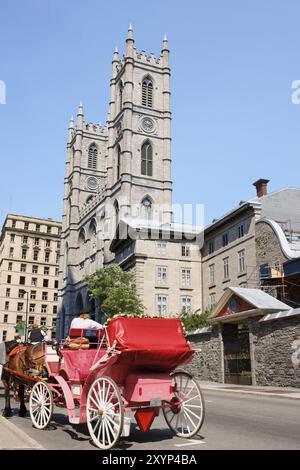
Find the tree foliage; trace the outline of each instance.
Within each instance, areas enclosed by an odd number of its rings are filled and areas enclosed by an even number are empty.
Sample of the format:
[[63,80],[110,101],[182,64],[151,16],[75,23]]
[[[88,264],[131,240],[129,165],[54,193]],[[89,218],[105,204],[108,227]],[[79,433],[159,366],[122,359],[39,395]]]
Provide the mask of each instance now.
[[86,276],[85,278],[90,296],[98,302],[100,313],[109,318],[115,315],[136,316],[143,316],[144,308],[138,296],[136,289],[134,272],[124,272],[119,266],[107,266],[96,271],[95,274]]
[[199,328],[205,327],[210,325],[209,320],[208,322],[208,317],[211,312],[211,309],[207,309],[202,312],[196,311],[198,312],[190,313],[180,313],[179,317],[184,327],[185,331],[189,332],[195,330]]

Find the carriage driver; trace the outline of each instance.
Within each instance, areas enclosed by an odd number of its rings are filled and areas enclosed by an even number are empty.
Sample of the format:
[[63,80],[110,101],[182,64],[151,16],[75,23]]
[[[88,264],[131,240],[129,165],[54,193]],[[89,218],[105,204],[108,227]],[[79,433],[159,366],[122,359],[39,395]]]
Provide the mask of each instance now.
[[85,312],[84,312],[79,315],[79,317],[73,319],[70,326],[70,329],[102,329],[103,325],[89,318],[89,313]]
[[49,339],[44,331],[36,324],[34,324],[31,331],[29,332],[28,337],[28,342],[32,344],[36,344],[40,342],[46,341],[47,343],[49,340]]

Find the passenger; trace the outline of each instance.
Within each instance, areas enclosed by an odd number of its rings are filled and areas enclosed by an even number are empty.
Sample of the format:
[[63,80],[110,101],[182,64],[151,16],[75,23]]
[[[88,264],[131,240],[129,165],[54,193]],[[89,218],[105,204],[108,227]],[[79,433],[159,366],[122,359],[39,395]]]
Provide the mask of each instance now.
[[50,340],[49,339],[44,331],[36,324],[34,324],[31,331],[29,332],[28,337],[28,342],[31,344],[36,344],[43,341],[47,342]]
[[89,318],[89,314],[85,312],[81,313],[79,317],[73,319],[70,326],[70,329],[102,329],[103,325]]

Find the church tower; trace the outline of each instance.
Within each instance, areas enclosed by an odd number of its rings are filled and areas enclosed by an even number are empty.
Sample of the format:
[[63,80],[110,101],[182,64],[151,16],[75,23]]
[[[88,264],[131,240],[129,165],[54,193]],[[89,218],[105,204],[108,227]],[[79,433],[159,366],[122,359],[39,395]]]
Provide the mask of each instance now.
[[120,59],[116,48],[113,58],[112,67],[112,77],[110,85],[111,95],[108,123],[108,145],[107,184],[109,195],[121,216],[131,215],[133,217],[152,219],[165,223],[171,223],[172,205],[171,155],[170,147],[171,139],[170,84],[169,51],[167,37],[164,38],[161,55],[156,59],[152,52],[148,57],[144,50],[138,53],[135,47],[132,26],[128,31],[125,54]]

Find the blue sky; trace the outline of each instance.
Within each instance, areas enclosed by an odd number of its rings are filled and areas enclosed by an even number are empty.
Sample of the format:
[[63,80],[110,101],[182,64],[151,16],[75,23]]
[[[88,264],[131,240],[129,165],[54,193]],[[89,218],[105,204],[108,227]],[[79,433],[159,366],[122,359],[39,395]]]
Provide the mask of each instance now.
[[296,0],[248,0],[184,0],[154,0],[145,3],[135,0],[107,2],[94,0],[25,0],[2,0],[0,14],[0,79],[6,83],[6,105],[0,105],[0,221],[10,212],[60,219],[61,214],[67,128],[70,115],[76,112],[79,101],[83,100],[86,122],[105,122],[107,116],[112,53],[116,44],[122,53],[129,23],[133,23],[136,48],[159,54],[164,33],[168,35],[171,52],[172,82],[172,145],[174,192],[174,202],[191,203],[204,203],[206,223],[226,212],[240,201],[254,195],[253,182],[260,177],[271,179],[270,191],[286,186],[299,186],[300,106],[291,102],[291,83],[300,78],[300,36],[299,31],[300,3]]

